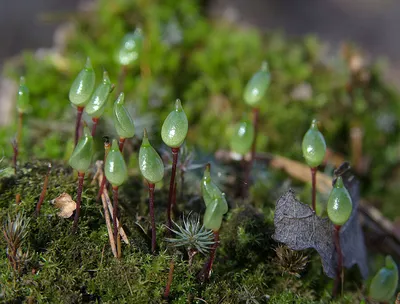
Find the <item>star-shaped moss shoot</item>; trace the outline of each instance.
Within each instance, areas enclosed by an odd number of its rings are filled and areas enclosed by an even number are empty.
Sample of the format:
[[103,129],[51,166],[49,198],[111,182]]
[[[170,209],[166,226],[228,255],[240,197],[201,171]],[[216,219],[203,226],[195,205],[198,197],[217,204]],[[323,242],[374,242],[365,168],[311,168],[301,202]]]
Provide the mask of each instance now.
[[114,235],[114,239],[117,243],[118,231],[117,221],[118,207],[118,187],[124,183],[127,178],[127,168],[122,154],[119,149],[117,141],[114,138],[111,149],[108,153],[105,163],[105,174],[108,181],[112,184],[113,194],[113,217]]
[[127,66],[131,65],[138,60],[142,47],[144,36],[143,38],[143,33],[141,29],[137,28],[134,32],[128,33],[122,39],[120,47],[117,52],[116,57],[117,63],[123,66]]
[[84,67],[79,73],[73,82],[70,88],[69,95],[70,102],[77,107],[77,118],[75,132],[75,147],[79,137],[79,131],[82,114],[84,108],[88,102],[93,92],[95,84],[95,73],[92,66],[91,62],[88,57],[86,63]]
[[251,148],[254,138],[254,127],[252,123],[248,119],[244,119],[235,125],[230,141],[230,147],[232,151],[239,154],[243,156],[249,152]]
[[398,272],[398,268],[395,262],[391,256],[386,256],[385,262],[385,266],[380,269],[373,278],[370,285],[369,290],[369,295],[373,300],[381,302],[390,302],[394,295],[397,289],[399,276]]
[[167,117],[162,125],[161,134],[162,139],[167,146],[171,147],[173,159],[171,175],[170,181],[169,196],[168,207],[167,211],[168,227],[171,228],[172,226],[171,212],[172,208],[172,201],[174,189],[175,181],[176,169],[178,158],[179,150],[186,137],[188,130],[188,120],[186,115],[182,107],[181,102],[178,98],[175,103],[175,108]]
[[[30,95],[28,87],[26,85],[25,79],[24,77],[20,77],[20,81],[17,94],[17,102],[16,106],[18,114],[18,127],[16,145],[14,152],[19,150],[19,146],[21,141],[22,135],[23,119],[23,115],[29,112],[31,108],[30,103]],[[15,157],[15,163],[16,161],[16,154]]]
[[337,274],[334,286],[333,296],[335,296],[342,277],[343,260],[343,256],[340,244],[340,232],[341,226],[345,224],[350,217],[352,210],[352,201],[349,193],[345,187],[343,183],[342,177],[339,176],[330,194],[327,205],[327,210],[328,216],[334,225],[334,241],[336,249],[338,255],[338,259]]
[[151,145],[148,139],[147,133],[145,128],[142,143],[139,152],[139,167],[142,174],[148,183],[149,191],[149,206],[152,229],[152,251],[154,254],[156,247],[156,231],[154,211],[154,193],[155,183],[159,182],[163,179],[164,173],[164,166],[161,158],[154,148]]
[[92,136],[94,136],[98,120],[104,112],[110,94],[112,90],[112,84],[106,71],[103,71],[103,79],[101,83],[97,86],[94,92],[91,96],[88,103],[85,108],[85,110],[89,116],[91,116],[93,121]]
[[325,156],[326,150],[326,145],[325,140],[322,134],[318,128],[318,122],[314,118],[309,129],[303,137],[302,146],[303,155],[307,163],[310,167],[312,180],[312,207],[315,212],[316,209],[316,178],[317,168],[323,161]]
[[85,126],[83,135],[76,146],[69,160],[69,163],[71,167],[78,171],[78,186],[76,204],[76,210],[74,219],[73,232],[76,232],[77,227],[78,223],[80,210],[82,190],[83,190],[83,184],[85,173],[90,167],[93,153],[93,138],[88,128]]
[[134,122],[130,114],[124,105],[124,93],[120,93],[117,99],[114,104],[113,108],[114,124],[116,130],[119,137],[119,144],[120,150],[122,153],[123,148],[126,138],[130,138],[134,136],[135,132]]

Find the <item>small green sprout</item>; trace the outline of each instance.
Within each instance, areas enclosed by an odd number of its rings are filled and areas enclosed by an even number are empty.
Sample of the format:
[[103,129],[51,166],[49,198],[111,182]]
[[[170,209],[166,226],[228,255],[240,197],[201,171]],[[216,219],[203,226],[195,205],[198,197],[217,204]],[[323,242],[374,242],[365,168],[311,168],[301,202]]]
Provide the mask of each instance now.
[[120,136],[119,143],[120,151],[122,152],[124,144],[126,138],[130,138],[134,136],[135,132],[134,122],[130,114],[124,105],[124,93],[120,93],[117,99],[114,104],[113,108],[114,120],[114,125],[118,135]]
[[18,113],[27,113],[31,110],[30,101],[30,93],[28,87],[26,86],[26,82],[24,77],[20,77],[20,81],[18,90],[17,95],[17,109]]
[[244,155],[250,152],[251,147],[254,140],[254,127],[250,120],[244,119],[235,125],[233,133],[231,137],[230,143],[230,147],[232,151],[241,155]]
[[338,177],[334,186],[330,194],[327,205],[327,211],[329,219],[336,225],[342,226],[346,223],[350,216],[352,211],[352,201],[349,193],[345,187],[342,178]]
[[138,60],[142,47],[144,37],[143,36],[143,31],[138,27],[135,31],[127,34],[123,38],[119,50],[117,51],[116,58],[117,63],[122,66],[127,66],[131,65]]
[[398,286],[398,268],[395,262],[391,256],[386,256],[385,262],[385,266],[380,269],[373,278],[370,285],[369,290],[369,295],[373,300],[381,302],[389,302],[393,297],[395,293]]
[[315,168],[319,166],[323,161],[325,156],[326,150],[326,145],[325,140],[322,134],[319,130],[317,120],[313,119],[310,128],[306,133],[303,138],[302,145],[303,155],[307,163],[311,168]]
[[268,63],[264,61],[262,65],[260,70],[254,74],[247,84],[245,88],[243,98],[247,104],[253,107],[258,107],[261,100],[264,96],[269,86],[271,76],[268,67]]

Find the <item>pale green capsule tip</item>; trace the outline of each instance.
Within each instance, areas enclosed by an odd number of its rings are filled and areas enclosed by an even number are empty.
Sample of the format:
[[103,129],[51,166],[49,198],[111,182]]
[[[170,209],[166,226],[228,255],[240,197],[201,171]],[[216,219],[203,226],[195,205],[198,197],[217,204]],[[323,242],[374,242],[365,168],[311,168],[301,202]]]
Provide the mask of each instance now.
[[112,144],[111,151],[120,151],[119,149],[119,145],[117,140],[115,139],[113,139]]
[[269,72],[269,66],[267,61],[263,61],[261,67],[261,69],[260,70],[264,72]]
[[396,269],[397,267],[397,266],[393,259],[389,254],[388,256],[386,256],[385,260],[385,264],[386,268],[390,269],[391,270]]
[[146,128],[145,127],[143,135],[142,146],[146,147],[150,146],[150,142],[149,142]]
[[87,128],[89,127],[85,125],[84,128],[84,135],[85,137],[89,137],[90,136],[91,138],[91,132],[89,128]]
[[311,123],[310,129],[312,129],[318,131],[319,131],[318,125],[318,121],[315,119],[313,119]]
[[84,68],[88,70],[92,70],[93,68],[91,61],[89,57],[87,57],[86,62]]
[[104,71],[103,74],[103,83],[106,84],[111,84],[111,82],[107,71]]
[[24,76],[22,76],[20,77],[20,81],[19,85],[21,86],[26,85],[26,81]]
[[210,169],[210,165],[211,167],[210,163],[207,163],[206,168],[204,172],[204,179],[210,180],[211,178]]
[[176,99],[175,106],[175,110],[179,112],[183,111],[182,105],[180,99]]
[[124,105],[124,94],[125,93],[121,92],[118,97],[116,101],[114,102],[118,105]]
[[334,187],[337,188],[344,188],[343,180],[341,176],[339,176],[336,181]]

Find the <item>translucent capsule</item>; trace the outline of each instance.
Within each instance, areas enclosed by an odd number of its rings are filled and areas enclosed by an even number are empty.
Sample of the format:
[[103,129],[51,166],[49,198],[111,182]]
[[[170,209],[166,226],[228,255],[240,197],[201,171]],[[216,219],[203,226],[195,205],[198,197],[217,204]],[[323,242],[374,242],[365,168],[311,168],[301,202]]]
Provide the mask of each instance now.
[[206,228],[214,231],[218,231],[220,229],[222,222],[223,216],[223,212],[222,214],[220,204],[218,199],[214,199],[207,207],[204,216],[203,223],[205,227]]
[[76,170],[81,173],[85,172],[90,168],[93,152],[93,139],[90,130],[85,126],[83,135],[76,146],[69,160],[69,165]]
[[181,146],[186,137],[188,130],[188,122],[187,117],[182,107],[181,103],[179,99],[177,99],[175,104],[175,108],[167,117],[162,125],[161,136],[165,144],[172,148],[177,148]]
[[317,122],[314,118],[309,129],[303,137],[302,146],[303,155],[308,165],[312,168],[318,167],[323,161],[325,156],[326,150],[326,145],[325,140],[322,134],[318,128]]
[[17,111],[20,113],[26,113],[30,111],[30,96],[28,87],[26,86],[25,79],[26,78],[22,77],[21,76],[20,81],[17,96]]
[[78,107],[84,107],[88,102],[93,92],[95,84],[95,73],[92,66],[89,58],[87,58],[86,64],[75,79],[72,84],[69,93],[69,98],[72,104]]
[[105,164],[105,173],[107,180],[113,185],[111,186],[117,187],[123,184],[127,178],[127,169],[125,161],[121,152],[120,152],[117,140],[113,139],[111,150],[108,152]]
[[349,193],[345,187],[342,178],[338,177],[334,186],[330,194],[327,205],[327,211],[329,219],[336,225],[341,226],[345,224],[349,218],[351,214],[352,210],[352,201]]
[[141,29],[137,28],[133,33],[129,33],[124,36],[121,43],[120,47],[117,52],[116,57],[117,63],[123,66],[128,66],[132,64],[138,60],[142,47],[144,36],[143,38],[143,33]]
[[395,294],[398,284],[398,268],[395,262],[391,256],[386,256],[385,262],[385,266],[379,270],[372,280],[369,289],[369,295],[373,300],[381,302],[389,302]]
[[119,97],[117,99],[114,104],[113,110],[114,118],[114,125],[118,135],[122,138],[130,138],[134,136],[135,130],[134,123],[132,118],[130,114],[124,105],[124,93],[120,93]]
[[101,83],[98,85],[85,108],[85,110],[87,114],[94,118],[99,118],[103,113],[105,109],[110,92],[111,92],[112,84],[106,71],[104,71],[103,75],[103,79]]
[[254,139],[254,127],[252,123],[248,119],[244,119],[235,125],[233,133],[231,137],[230,143],[230,147],[233,152],[243,155],[247,154],[250,150]]
[[148,139],[146,130],[144,130],[144,134],[142,143],[139,152],[139,167],[142,174],[146,180],[150,183],[154,184],[161,181],[164,175],[164,165],[161,158],[154,148],[151,145]]
[[267,62],[263,62],[262,66],[260,70],[254,74],[245,87],[244,92],[243,98],[247,104],[253,107],[257,107],[260,101],[264,96],[269,86],[270,82],[270,74]]

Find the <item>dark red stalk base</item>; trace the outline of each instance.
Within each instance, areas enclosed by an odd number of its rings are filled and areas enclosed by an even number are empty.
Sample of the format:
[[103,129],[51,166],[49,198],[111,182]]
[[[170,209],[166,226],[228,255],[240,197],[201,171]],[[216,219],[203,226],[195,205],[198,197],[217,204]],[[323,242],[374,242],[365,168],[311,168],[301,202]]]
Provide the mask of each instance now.
[[164,293],[163,298],[166,300],[168,300],[170,291],[170,288],[172,284],[173,278],[174,269],[175,263],[174,264],[174,259],[173,257],[170,263],[170,266],[169,271],[167,283]]
[[250,160],[247,165],[244,182],[245,184],[244,190],[243,197],[247,197],[250,184],[250,175],[254,160],[255,159],[256,143],[258,132],[259,112],[259,108],[253,108],[252,112],[253,116],[254,136],[254,138],[251,149],[251,156]]
[[73,226],[72,232],[75,233],[76,233],[78,225],[79,216],[80,212],[81,201],[83,186],[84,179],[85,173],[83,172],[78,172],[78,186],[76,204],[76,208]]
[[40,212],[41,206],[44,200],[47,190],[49,177],[51,170],[51,163],[49,163],[48,168],[47,174],[46,174],[42,190],[38,203],[36,207],[36,216],[38,216]]
[[170,182],[169,193],[168,208],[167,210],[168,228],[172,228],[172,220],[171,215],[173,200],[175,183],[176,169],[178,160],[179,148],[180,147],[176,148],[172,148],[172,153],[173,159],[171,175]]
[[11,142],[13,149],[13,160],[14,172],[16,175],[17,171],[17,160],[19,151],[18,148],[18,144],[16,140],[15,139]]
[[93,138],[95,135],[96,130],[99,118],[92,118],[92,120],[93,124],[91,134]]
[[117,247],[118,245],[117,241],[118,233],[117,217],[118,211],[118,188],[117,186],[113,186],[112,188],[113,192],[113,228],[114,228],[113,232],[114,236],[114,239],[116,242]]
[[211,271],[213,263],[215,259],[216,251],[219,244],[219,231],[214,231],[214,242],[215,242],[210,252],[210,256],[209,259],[205,265],[204,270],[204,280],[208,280],[211,274]]
[[312,208],[316,213],[316,177],[317,169],[315,166],[314,168],[310,168],[311,172],[312,182]]
[[149,183],[148,182],[149,194],[149,207],[151,223],[152,231],[152,236],[151,249],[153,254],[155,253],[156,247],[156,227],[155,222],[154,203],[154,194],[155,184]]
[[79,138],[79,133],[80,125],[84,108],[85,107],[79,107],[78,105],[77,110],[77,115],[75,131],[75,146],[77,145]]
[[337,273],[334,284],[332,295],[334,297],[336,297],[338,292],[339,287],[342,280],[343,262],[343,256],[340,244],[340,231],[341,227],[342,226],[334,225],[334,239],[336,251],[338,255],[338,260]]
[[21,143],[22,134],[23,120],[23,114],[24,113],[20,112],[18,114],[18,125],[17,140],[17,144],[20,145]]
[[120,137],[119,140],[119,149],[121,153],[122,153],[124,146],[124,145],[126,138],[124,138]]

